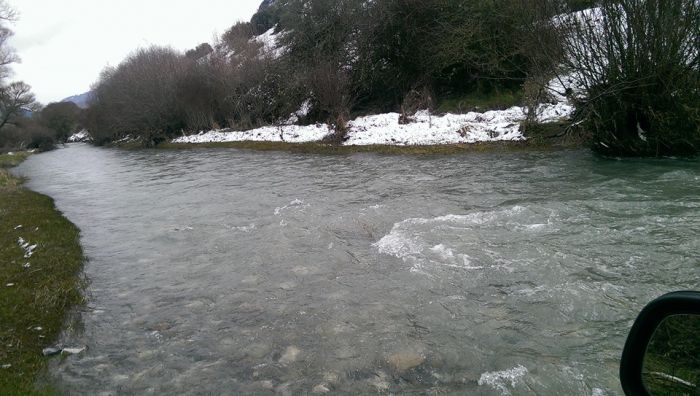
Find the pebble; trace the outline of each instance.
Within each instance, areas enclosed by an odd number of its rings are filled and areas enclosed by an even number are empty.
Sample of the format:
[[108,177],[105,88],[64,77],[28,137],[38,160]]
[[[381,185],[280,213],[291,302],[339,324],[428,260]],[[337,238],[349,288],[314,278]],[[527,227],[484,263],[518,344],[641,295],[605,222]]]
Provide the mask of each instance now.
[[314,394],[325,394],[330,392],[330,389],[324,384],[320,384],[313,387],[312,392]]
[[385,392],[389,390],[390,386],[387,375],[383,372],[379,371],[369,380],[369,384],[375,388],[380,392]]
[[274,383],[270,380],[263,380],[265,381],[261,381],[260,384],[263,389],[272,390],[274,389]]
[[50,348],[45,348],[42,350],[42,354],[45,356],[52,356],[60,353],[62,349],[54,347],[48,347]]
[[328,382],[326,383],[336,384],[339,382],[340,378],[337,372],[326,372],[328,373],[324,374],[324,381]]
[[79,354],[83,352],[88,348],[86,347],[76,347],[74,348],[65,348],[61,351],[64,353],[74,355]]

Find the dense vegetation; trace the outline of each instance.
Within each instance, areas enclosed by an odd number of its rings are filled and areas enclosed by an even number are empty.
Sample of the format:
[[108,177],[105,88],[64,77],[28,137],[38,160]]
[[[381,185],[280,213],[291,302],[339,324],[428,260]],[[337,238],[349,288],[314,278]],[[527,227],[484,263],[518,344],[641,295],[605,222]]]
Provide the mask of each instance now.
[[153,47],[137,50],[116,67],[105,69],[94,86],[92,106],[84,113],[72,108],[48,108],[30,119],[12,116],[14,126],[0,127],[0,138],[31,141],[31,146],[47,146],[66,137],[65,131],[87,126],[98,145],[128,136],[139,137],[145,145],[154,145],[184,133],[221,128],[244,129],[285,123],[304,103],[311,110],[296,117],[299,123],[325,122],[335,127],[338,139],[343,137],[348,119],[361,114],[395,111],[407,116],[419,109],[454,112],[525,105],[531,110],[524,130],[541,130],[533,121],[536,104],[554,100],[546,85],[556,77],[565,82],[559,91],[577,106],[578,112],[569,124],[554,133],[560,136],[578,133],[589,139],[592,149],[607,155],[657,156],[697,154],[700,150],[700,28],[700,7],[696,0],[519,0],[490,1],[470,0],[286,0],[265,0],[250,21],[236,23],[213,43],[206,43],[183,53],[171,48]]
[[[185,132],[221,127],[241,129],[284,122],[308,99],[312,111],[300,119],[302,123],[329,122],[341,135],[349,118],[357,114],[393,110],[408,114],[419,108],[450,110],[469,110],[484,101],[471,98],[484,98],[492,106],[509,106],[535,97],[522,89],[530,81],[543,81],[553,76],[559,61],[550,59],[558,51],[539,51],[543,45],[556,46],[557,26],[547,22],[555,14],[569,9],[569,5],[556,3],[545,6],[534,0],[483,1],[469,0],[385,0],[369,2],[362,0],[292,0],[288,1],[265,1],[250,22],[235,23],[214,45],[204,44],[183,54],[169,48],[152,47],[136,51],[117,67],[105,70],[94,88],[95,98],[87,119],[88,125],[98,143],[128,135],[144,137],[150,145]],[[266,44],[263,39],[274,33],[276,47]],[[578,8],[584,6],[580,0],[571,4]],[[546,96],[538,95],[537,100],[546,100]]]

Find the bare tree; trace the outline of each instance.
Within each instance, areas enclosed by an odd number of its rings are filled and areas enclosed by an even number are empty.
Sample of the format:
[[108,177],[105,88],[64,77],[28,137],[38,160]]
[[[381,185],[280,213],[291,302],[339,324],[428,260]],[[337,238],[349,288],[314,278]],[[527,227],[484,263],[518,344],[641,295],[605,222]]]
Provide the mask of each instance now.
[[327,115],[329,123],[334,126],[337,133],[340,138],[344,137],[346,130],[346,125],[349,120],[352,107],[356,98],[350,83],[349,71],[333,62],[322,62],[315,66],[312,72],[309,76],[308,85],[317,103],[319,110]]
[[17,15],[14,9],[12,9],[6,1],[0,0],[0,82],[8,78],[11,74],[9,66],[19,60],[14,50],[9,45],[9,40],[14,34],[12,30],[7,25],[10,23],[15,21]]
[[574,81],[583,89],[579,104],[580,112],[594,136],[594,148],[602,153],[616,155],[652,156],[700,153],[700,3],[696,0],[600,0],[600,7],[562,18],[562,23],[567,30],[564,44],[567,55],[565,59]]
[[31,87],[23,82],[13,82],[7,86],[0,88],[0,131],[7,125],[15,125],[17,118],[25,112],[30,112],[36,110],[36,103],[34,95],[31,92]]

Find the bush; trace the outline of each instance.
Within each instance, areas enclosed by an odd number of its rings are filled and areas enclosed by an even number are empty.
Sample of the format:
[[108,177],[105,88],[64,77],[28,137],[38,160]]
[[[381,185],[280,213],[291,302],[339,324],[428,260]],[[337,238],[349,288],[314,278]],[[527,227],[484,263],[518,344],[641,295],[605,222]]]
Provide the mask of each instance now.
[[187,126],[186,118],[179,105],[178,90],[178,83],[187,70],[187,62],[192,62],[181,54],[169,48],[153,47],[136,51],[116,68],[106,70],[94,88],[94,102],[88,111],[88,125],[97,143],[126,135],[141,136],[145,138],[146,144],[151,144],[182,131]]
[[75,104],[71,102],[61,102],[59,103],[52,103],[48,105],[37,115],[41,124],[53,132],[54,139],[58,142],[66,142],[69,137],[81,128],[82,120],[82,110]]
[[567,36],[566,44],[569,55],[569,65],[585,88],[585,93],[579,104],[585,116],[586,125],[593,135],[594,149],[604,155],[644,156],[691,155],[700,152],[700,6],[696,0],[667,1],[663,0],[601,0],[599,19],[595,12],[588,13],[586,17],[569,21],[571,30]]

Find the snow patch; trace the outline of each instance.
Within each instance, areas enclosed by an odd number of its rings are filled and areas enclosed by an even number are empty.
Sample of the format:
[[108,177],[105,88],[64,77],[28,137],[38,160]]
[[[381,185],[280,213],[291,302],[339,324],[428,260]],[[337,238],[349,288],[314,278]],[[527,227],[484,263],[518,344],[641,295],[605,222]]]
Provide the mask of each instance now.
[[504,396],[508,396],[512,394],[509,388],[514,388],[522,379],[529,372],[527,368],[521,365],[515,367],[504,371],[487,372],[482,374],[478,382],[479,386],[487,385],[499,391]]
[[82,130],[70,136],[67,140],[68,143],[89,142],[93,140],[89,132],[85,129]]
[[19,237],[17,242],[20,247],[21,248],[25,251],[24,258],[31,258],[31,256],[35,253],[35,249],[36,249],[38,245],[36,244],[32,245],[27,241],[26,241],[21,237]]
[[173,143],[199,143],[222,142],[258,141],[273,142],[279,142],[300,143],[318,141],[322,140],[332,132],[326,124],[316,124],[307,126],[288,125],[276,126],[268,126],[246,131],[238,131],[222,130],[206,132],[201,132],[196,135],[184,136],[173,140]]
[[282,32],[275,33],[277,26],[275,26],[264,33],[251,39],[261,44],[262,44],[260,57],[263,58],[265,57],[275,59],[279,58],[287,52],[287,47],[279,45],[280,38],[286,33]]
[[[527,108],[515,106],[505,110],[498,110],[457,114],[434,115],[425,110],[416,112],[411,118],[412,122],[405,124],[399,124],[399,113],[387,113],[360,117],[348,123],[347,139],[342,145],[351,146],[374,145],[396,145],[400,146],[419,145],[464,144],[483,142],[508,141],[521,141],[525,139],[520,130],[520,124],[526,120]],[[309,112],[312,104],[307,100],[282,126],[268,126],[246,131],[216,130],[173,139],[173,143],[199,143],[253,141],[286,142],[292,143],[319,142],[334,132],[327,124],[318,124],[306,126],[291,125]],[[537,109],[537,121],[546,123],[558,121],[569,118],[575,109],[568,101],[554,104],[540,104]]]
[[285,125],[290,125],[297,124],[300,120],[308,115],[312,109],[312,104],[310,99],[308,99],[302,103],[300,107],[296,112],[292,113],[285,123]]

